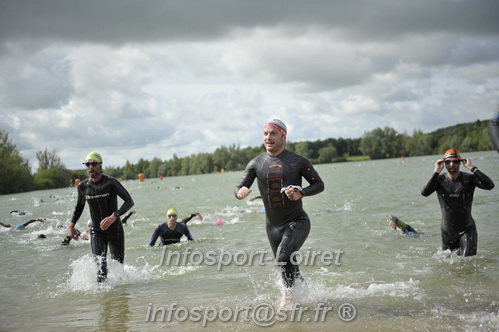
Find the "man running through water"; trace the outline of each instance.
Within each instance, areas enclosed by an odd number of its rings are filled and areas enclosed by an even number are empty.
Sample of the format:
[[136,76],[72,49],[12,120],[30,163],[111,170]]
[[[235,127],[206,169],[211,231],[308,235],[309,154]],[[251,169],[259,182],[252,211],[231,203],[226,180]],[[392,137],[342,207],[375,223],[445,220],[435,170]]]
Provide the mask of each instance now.
[[[81,182],[77,187],[78,193],[77,201],[71,221],[68,227],[68,234],[73,240],[78,240],[79,236],[75,226],[83,211],[86,203],[88,201],[92,223],[90,236],[92,252],[98,264],[98,273],[97,280],[99,283],[107,281],[107,250],[109,245],[111,257],[120,263],[124,262],[124,233],[120,216],[126,213],[134,204],[133,200],[128,192],[119,181],[112,177],[102,174],[102,159],[100,154],[96,152],[92,152],[87,155],[86,160],[83,164],[86,166],[86,171],[89,177]],[[118,210],[118,196],[124,201]]]
[[[442,213],[441,229],[442,243],[442,250],[446,250],[457,251],[458,254],[464,256],[471,256],[476,255],[477,249],[477,234],[476,225],[471,213],[473,200],[474,191],[476,187],[483,189],[490,190],[494,188],[494,184],[492,180],[471,163],[471,159],[467,158],[462,158],[456,149],[448,149],[444,155],[444,159],[440,159],[436,161],[433,175],[429,181],[422,190],[421,194],[424,196],[430,196],[436,190]],[[471,173],[461,172],[459,169],[461,161],[466,168],[470,169]],[[440,174],[444,167],[447,169],[447,174]]]
[[[324,190],[324,183],[310,161],[304,157],[285,149],[287,130],[286,125],[277,118],[264,125],[264,143],[266,151],[249,162],[239,185],[235,186],[234,193],[239,200],[246,198],[252,192],[250,188],[256,178],[265,209],[266,217],[266,231],[274,255],[281,268],[282,277],[285,288],[281,306],[288,307],[292,304],[292,288],[295,284],[296,278],[302,279],[298,266],[295,262],[291,262],[291,255],[300,249],[307,238],[310,230],[310,220],[303,208],[302,198],[320,193]],[[302,177],[309,183],[308,187],[302,189]]]

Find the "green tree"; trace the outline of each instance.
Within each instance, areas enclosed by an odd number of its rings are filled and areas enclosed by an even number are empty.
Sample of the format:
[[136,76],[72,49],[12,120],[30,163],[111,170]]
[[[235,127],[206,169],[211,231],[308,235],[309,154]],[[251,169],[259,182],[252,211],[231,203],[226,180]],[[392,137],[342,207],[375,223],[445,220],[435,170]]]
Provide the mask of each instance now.
[[425,134],[418,130],[414,130],[412,137],[408,137],[405,142],[405,156],[415,156],[428,155],[432,154],[432,149],[431,138],[429,134]]
[[11,141],[7,132],[3,130],[0,130],[0,194],[5,194],[28,191],[33,189],[33,179],[28,161],[22,157],[16,147]]
[[38,170],[34,177],[34,184],[37,189],[49,189],[65,187],[71,185],[72,179],[72,174],[61,161],[55,150],[49,153],[46,147],[44,151],[38,151],[36,154],[39,165]]
[[39,165],[38,167],[38,171],[45,170],[53,168],[65,168],[64,164],[61,161],[60,157],[57,155],[56,150],[52,150],[54,151],[49,153],[46,147],[44,151],[39,151],[35,154],[38,160]]
[[180,176],[192,174],[194,173],[190,172],[190,157],[185,157],[181,159],[181,166],[179,175],[182,175]]
[[36,188],[40,190],[59,188],[67,187],[71,185],[72,181],[72,173],[64,168],[49,168],[37,172],[34,177],[34,183]]
[[311,158],[312,154],[312,150],[309,145],[310,145],[309,142],[299,142],[294,144],[294,152],[307,158]]
[[159,171],[160,168],[162,163],[161,159],[154,157],[152,161],[150,162],[148,167],[146,171],[145,172],[145,176],[149,178],[156,178],[160,176],[161,175]]
[[181,163],[181,159],[177,157],[177,156],[174,152],[172,159],[170,159],[167,163],[167,176],[175,176],[180,175],[180,171],[182,166]]
[[222,169],[226,169],[226,166],[229,160],[229,155],[230,157],[229,149],[225,146],[223,146],[216,149],[213,155],[213,163],[215,171],[221,171]]
[[123,179],[125,180],[136,179],[136,177],[139,172],[136,171],[136,167],[127,160],[127,161],[123,169],[122,176]]
[[331,163],[336,156],[337,158],[337,152],[335,147],[331,144],[327,146],[320,148],[319,151],[318,163]]

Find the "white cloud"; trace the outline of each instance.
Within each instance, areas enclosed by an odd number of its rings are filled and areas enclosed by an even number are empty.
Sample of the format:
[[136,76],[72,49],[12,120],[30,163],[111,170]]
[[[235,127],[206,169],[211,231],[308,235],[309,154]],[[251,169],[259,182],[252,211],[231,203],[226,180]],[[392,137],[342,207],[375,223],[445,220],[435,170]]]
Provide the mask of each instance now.
[[221,145],[257,146],[261,144],[263,123],[278,116],[287,123],[291,141],[324,139],[330,137],[355,138],[374,128],[387,126],[411,134],[415,128],[426,132],[447,126],[492,117],[499,99],[499,28],[495,15],[499,10],[499,2],[492,0],[435,2],[386,0],[372,1],[242,1],[232,0],[160,2],[51,0],[47,1],[19,1],[4,3],[0,12],[0,128],[7,130],[17,148],[36,166],[35,151],[56,149],[68,168],[79,168],[83,157],[91,150],[100,150],[109,166],[156,157],[163,159],[203,152],[212,152]]

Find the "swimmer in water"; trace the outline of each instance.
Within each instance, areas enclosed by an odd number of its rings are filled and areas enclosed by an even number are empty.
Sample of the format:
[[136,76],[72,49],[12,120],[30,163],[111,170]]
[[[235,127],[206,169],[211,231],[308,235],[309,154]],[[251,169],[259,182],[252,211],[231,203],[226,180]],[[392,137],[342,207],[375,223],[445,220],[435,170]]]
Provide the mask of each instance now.
[[30,220],[27,222],[23,224],[20,224],[16,225],[15,229],[18,230],[23,230],[30,224],[36,222],[45,222],[46,220],[42,218],[38,218],[36,219]]
[[17,215],[22,216],[27,214],[26,212],[18,210],[13,210],[9,212],[11,213],[9,214],[13,215]]
[[[253,159],[247,165],[240,183],[234,189],[234,193],[237,199],[242,200],[249,196],[252,191],[250,187],[256,179],[260,195],[264,203],[266,216],[266,231],[274,256],[281,268],[281,275],[285,287],[281,303],[282,308],[289,309],[293,302],[292,294],[296,279],[303,280],[297,263],[291,261],[291,256],[300,249],[307,238],[310,230],[310,221],[309,217],[303,208],[303,198],[321,193],[324,189],[324,183],[310,161],[304,157],[285,149],[287,133],[287,127],[282,121],[275,119],[265,124],[263,132],[264,144],[266,151]],[[302,177],[309,183],[308,187],[302,188]]]
[[414,230],[410,225],[406,224],[399,219],[395,216],[391,215],[389,219],[389,227],[396,231],[398,227],[399,228],[400,228],[402,232],[402,235],[406,236],[410,236],[418,234],[420,234]]
[[[89,238],[91,231],[92,222],[90,219],[87,223],[87,227],[84,232],[81,232],[77,229],[74,230],[77,232],[79,239],[85,240],[89,240]],[[70,243],[72,239],[71,236],[67,235],[64,239],[61,244],[61,246],[68,246]]]
[[193,213],[184,219],[180,222],[178,222],[178,214],[176,209],[170,208],[167,212],[166,216],[168,221],[157,226],[153,233],[150,241],[149,246],[154,246],[158,238],[160,239],[160,246],[176,243],[180,242],[182,236],[186,236],[189,241],[195,240],[192,237],[187,224],[188,221],[195,217],[200,221],[202,220],[202,216],[198,213]]
[[125,224],[126,224],[128,219],[134,214],[137,212],[134,211],[129,212],[122,220],[122,223]]
[[[442,250],[447,250],[456,251],[459,255],[466,256],[471,256],[476,255],[477,249],[477,232],[476,225],[471,213],[475,188],[490,190],[494,188],[494,184],[491,179],[472,164],[471,159],[460,156],[459,152],[455,149],[450,149],[445,152],[443,159],[440,159],[435,162],[434,173],[426,185],[422,189],[421,194],[426,197],[436,191],[442,214],[441,226],[442,246]],[[471,173],[461,172],[459,169],[461,163],[472,172]],[[446,174],[440,174],[444,167],[448,170]]]

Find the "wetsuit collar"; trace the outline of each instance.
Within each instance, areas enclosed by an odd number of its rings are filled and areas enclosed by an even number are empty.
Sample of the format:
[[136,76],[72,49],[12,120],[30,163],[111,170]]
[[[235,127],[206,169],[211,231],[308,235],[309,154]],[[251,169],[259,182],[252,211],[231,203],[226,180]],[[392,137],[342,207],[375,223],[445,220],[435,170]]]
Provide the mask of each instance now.
[[97,178],[93,178],[89,177],[89,178],[92,183],[96,183],[100,181],[101,180],[102,180],[104,174],[102,173],[99,174],[101,175]]
[[461,175],[462,172],[460,171],[459,170],[456,174],[458,175],[452,176],[451,174],[447,172],[447,174],[448,178],[454,181],[458,179]]
[[274,157],[278,157],[283,154],[286,150],[285,148],[277,154],[272,154],[267,151],[266,151],[269,156]]

